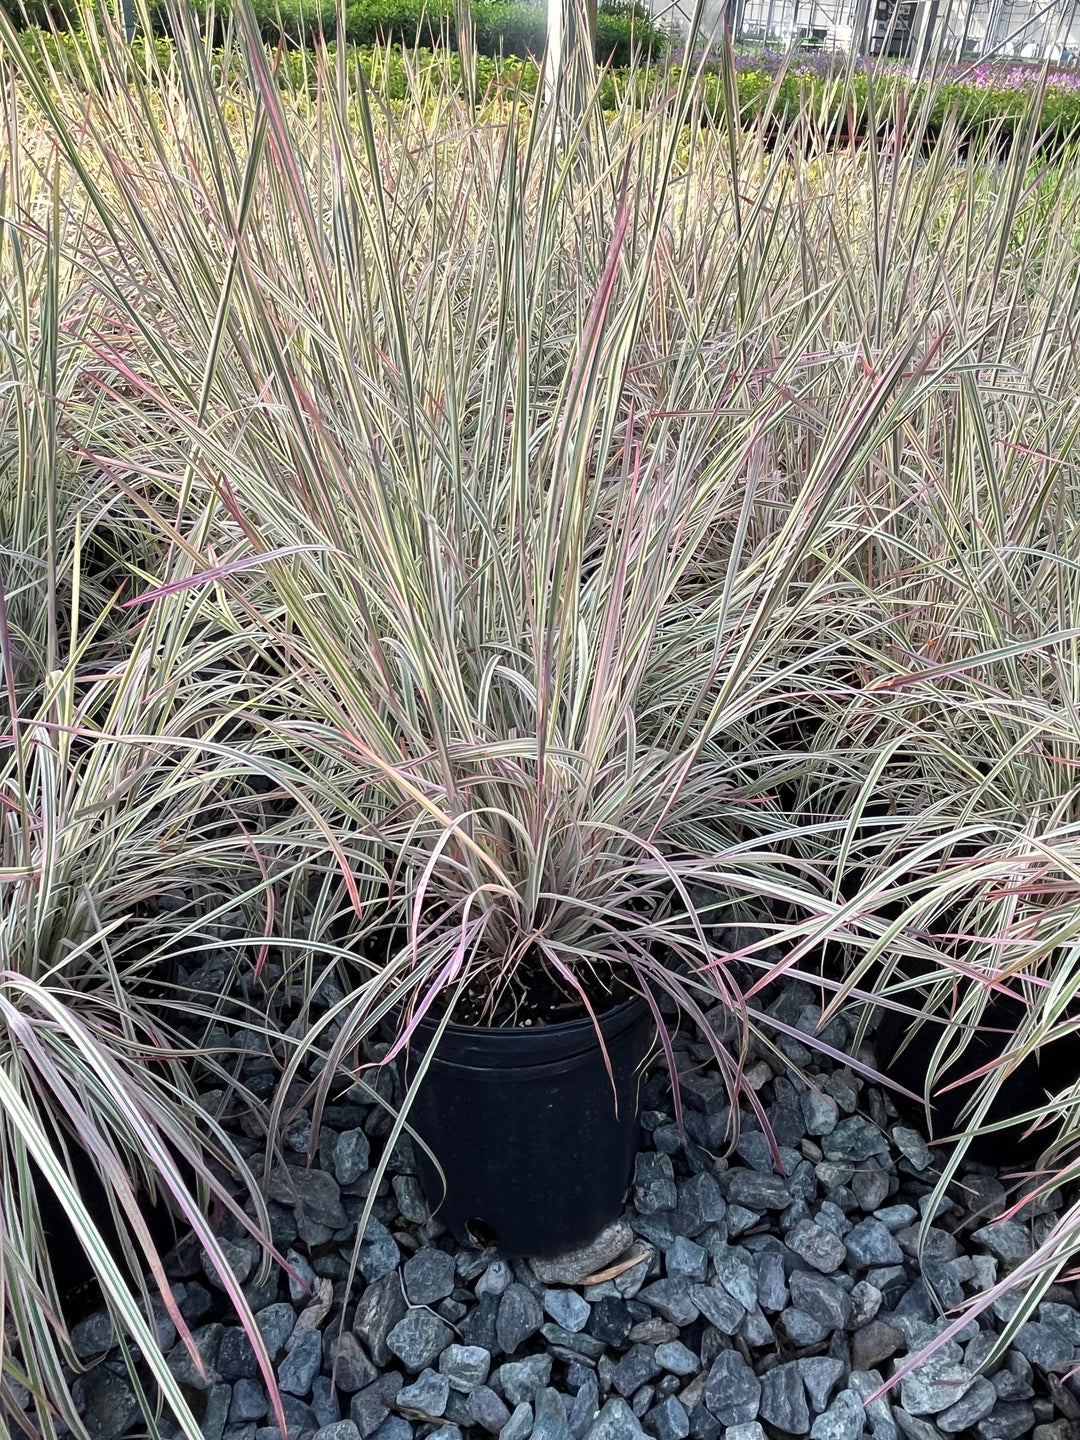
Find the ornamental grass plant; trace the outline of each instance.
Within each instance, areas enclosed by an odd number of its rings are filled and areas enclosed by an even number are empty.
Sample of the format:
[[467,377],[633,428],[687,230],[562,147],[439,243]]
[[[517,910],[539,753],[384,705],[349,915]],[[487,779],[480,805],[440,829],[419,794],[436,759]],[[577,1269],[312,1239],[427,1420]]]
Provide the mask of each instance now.
[[[85,1306],[76,1281],[106,1310],[119,1336],[149,1425],[163,1408],[192,1440],[202,1431],[159,1346],[166,1330],[198,1356],[160,1253],[166,1213],[206,1251],[208,1267],[245,1320],[270,1383],[269,1359],[217,1236],[222,1215],[261,1238],[267,1231],[264,1204],[231,1137],[194,1100],[192,1041],[175,1027],[166,981],[180,955],[198,956],[214,934],[215,905],[182,918],[192,883],[234,905],[245,802],[235,778],[209,756],[222,701],[186,633],[190,618],[162,607],[151,617],[123,610],[120,592],[163,560],[159,532],[143,524],[136,498],[85,455],[113,432],[95,379],[92,333],[101,317],[68,248],[80,226],[63,204],[59,184],[12,142],[7,149],[0,200],[0,781],[0,1424],[5,1434],[33,1434],[84,1433],[73,1382],[80,1365],[70,1330]],[[208,1047],[197,1067],[230,1086],[228,1061]],[[222,804],[238,824],[228,831],[212,822]],[[183,997],[189,1024],[198,999]]]
[[[173,12],[174,47],[131,55],[108,25],[89,30],[96,84],[65,62],[44,77],[6,25],[8,157],[38,188],[11,202],[10,233],[37,217],[80,298],[53,334],[71,387],[49,386],[80,477],[126,571],[125,609],[73,584],[74,559],[53,562],[79,620],[35,683],[33,721],[13,734],[48,734],[54,785],[89,784],[96,754],[133,768],[90,837],[99,870],[138,828],[95,909],[101,953],[140,954],[134,902],[191,862],[251,924],[236,964],[260,975],[269,955],[298,1006],[269,1128],[391,1061],[420,1019],[501,1018],[537,972],[594,1012],[623,983],[649,995],[663,1024],[701,1025],[736,1096],[750,1034],[767,1051],[785,1027],[760,1015],[767,986],[810,976],[830,1006],[892,1007],[939,1034],[925,1095],[1003,992],[1023,1002],[1024,1023],[980,1081],[965,1127],[976,1129],[1019,1058],[1075,1030],[1077,891],[1076,338],[1080,306],[1080,182],[1069,152],[1043,153],[1038,100],[1029,99],[1006,151],[993,130],[958,158],[955,116],[927,154],[935,91],[911,107],[889,88],[864,143],[839,144],[806,100],[705,128],[706,84],[688,68],[604,111],[598,77],[577,127],[558,126],[529,96],[461,89],[410,69],[405,99],[382,102],[346,52],[307,51],[298,81],[261,44],[255,17],[237,6],[220,56],[185,13]],[[1003,1344],[1077,1248],[1080,1214],[1073,1200],[1079,1088],[1072,1083],[1027,1115],[1046,1135],[1041,1185],[1060,1194],[1035,1256],[1003,1283],[1027,1285]],[[344,997],[317,1015],[309,999],[331,971]],[[44,557],[80,554],[74,519]],[[32,772],[26,738],[11,753],[20,786]],[[963,1138],[943,1170],[940,1193],[961,1173]],[[133,987],[114,981],[113,1006],[134,1014]],[[274,803],[250,797],[252,774],[274,787]],[[119,1320],[134,1336],[137,1318],[117,1290]],[[38,869],[13,858],[11,885]]]

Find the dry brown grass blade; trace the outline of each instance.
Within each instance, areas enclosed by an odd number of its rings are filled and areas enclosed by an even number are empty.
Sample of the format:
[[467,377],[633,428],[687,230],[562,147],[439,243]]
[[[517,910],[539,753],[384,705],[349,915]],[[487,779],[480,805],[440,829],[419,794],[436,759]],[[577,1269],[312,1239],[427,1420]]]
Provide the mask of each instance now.
[[582,1286],[597,1285],[613,1279],[649,1258],[649,1251],[643,1251],[584,1278],[578,1283]]

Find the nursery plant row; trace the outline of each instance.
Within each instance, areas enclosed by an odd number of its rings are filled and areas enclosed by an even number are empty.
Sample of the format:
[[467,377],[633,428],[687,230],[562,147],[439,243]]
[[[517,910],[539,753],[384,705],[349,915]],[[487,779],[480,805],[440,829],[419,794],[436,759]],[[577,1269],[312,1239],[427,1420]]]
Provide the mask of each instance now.
[[[903,68],[807,64],[786,56],[779,65],[738,55],[731,66],[718,59],[703,64],[695,115],[701,123],[715,123],[725,112],[731,95],[742,125],[763,121],[779,128],[800,117],[821,135],[850,138],[889,128],[899,99],[909,123],[933,140],[951,118],[961,143],[993,135],[1008,144],[1022,122],[1034,126],[1044,147],[1060,146],[1080,133],[1080,72],[1059,71],[1045,76],[1037,67],[983,66],[977,71],[913,81]],[[429,45],[430,32],[414,23],[356,30],[372,38],[349,46],[349,67],[361,70],[375,96],[394,103],[443,92],[446,85],[482,104],[536,96],[541,81],[542,27],[515,53],[500,19],[476,24],[477,53],[464,60],[450,29],[444,30],[441,44]],[[624,63],[634,46],[646,40],[637,17],[601,12],[598,18],[597,56],[602,62],[596,77],[598,103],[609,112],[630,101],[642,107],[663,105],[679,85],[682,66],[659,58],[665,46],[662,35],[648,35],[654,63]],[[88,80],[99,72],[96,48],[76,33],[30,29],[23,40],[46,70],[79,53]],[[275,54],[276,75],[287,88],[311,89],[317,73],[309,50],[293,49]],[[539,12],[532,6],[486,6],[472,12],[527,12],[531,25]],[[161,36],[155,42],[159,62],[167,66],[173,42]],[[134,59],[144,54],[143,41],[134,41]],[[336,43],[327,43],[327,60],[336,59]]]
[[[257,0],[253,10],[266,42],[310,43],[317,38],[331,41],[343,38],[352,45],[366,46],[395,41],[407,46],[457,43],[458,11],[448,0],[349,0],[343,8],[344,38],[340,32],[339,7],[331,0]],[[476,49],[482,55],[542,55],[545,43],[546,11],[542,5],[517,0],[475,0],[468,7]],[[596,47],[598,59],[619,66],[628,65],[635,53],[662,53],[668,42],[643,5],[613,0],[598,7]],[[78,29],[73,6],[52,0],[3,0],[4,9],[17,22],[47,28]],[[212,9],[215,26],[220,32],[228,22],[229,4],[208,5],[205,0],[194,0],[191,11],[204,22]],[[144,16],[157,34],[170,34],[170,23],[164,5],[151,3]]]

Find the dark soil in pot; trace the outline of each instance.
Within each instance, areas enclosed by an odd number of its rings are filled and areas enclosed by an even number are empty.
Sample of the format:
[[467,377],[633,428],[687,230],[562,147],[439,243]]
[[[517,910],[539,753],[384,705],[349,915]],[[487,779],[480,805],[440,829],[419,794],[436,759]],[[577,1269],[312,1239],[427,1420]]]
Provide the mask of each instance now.
[[[566,967],[573,975],[572,982],[547,962],[536,946],[528,948],[514,963],[496,972],[490,967],[477,967],[471,980],[454,1000],[452,1020],[455,1025],[497,1028],[542,1026],[598,1016],[634,993],[620,977],[630,969],[625,959],[618,963],[578,961]],[[367,964],[380,969],[410,944],[409,928],[399,925],[386,925],[367,935],[361,945]],[[451,987],[433,1002],[430,1013],[435,1020],[442,1017]],[[347,937],[352,917],[344,916],[335,936],[341,944]],[[386,1039],[396,1038],[397,1022],[386,1030]],[[655,955],[657,947],[651,943],[650,949]]]
[[[438,1043],[409,1114],[409,1123],[436,1155],[442,1174],[418,1146],[419,1175],[437,1218],[460,1237],[494,1246],[505,1256],[554,1256],[587,1242],[622,1212],[638,1142],[639,1085],[646,1061],[655,1043],[655,1024],[645,999],[633,995],[596,1016],[605,1050],[589,1017],[533,1025],[497,1026],[448,1025]],[[426,1018],[418,1026],[405,1064],[411,1081],[434,1036],[437,1023]]]

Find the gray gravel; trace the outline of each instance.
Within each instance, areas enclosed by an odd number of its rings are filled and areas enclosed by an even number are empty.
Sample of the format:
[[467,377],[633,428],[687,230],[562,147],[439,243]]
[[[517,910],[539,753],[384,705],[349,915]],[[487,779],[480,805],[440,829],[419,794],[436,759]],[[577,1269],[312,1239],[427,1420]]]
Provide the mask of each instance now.
[[[941,1157],[857,1071],[821,1059],[795,1039],[781,1043],[783,1058],[751,1049],[747,1069],[779,1150],[780,1165],[749,1106],[735,1118],[707,1046],[680,1033],[676,1041],[686,1127],[679,1131],[666,1070],[658,1067],[642,1085],[642,1138],[626,1214],[576,1254],[530,1263],[457,1244],[427,1212],[409,1144],[400,1143],[375,1198],[352,1292],[345,1294],[357,1229],[387,1133],[386,1113],[360,1089],[346,1091],[326,1108],[317,1138],[306,1115],[291,1125],[267,1190],[275,1241],[291,1268],[259,1282],[259,1255],[233,1217],[221,1225],[230,1266],[245,1286],[282,1393],[288,1435],[280,1435],[254,1349],[231,1316],[218,1279],[200,1254],[179,1251],[168,1262],[181,1313],[192,1329],[203,1367],[195,1366],[163,1310],[155,1319],[173,1371],[201,1415],[204,1440],[735,1440],[1080,1440],[1080,1296],[1072,1282],[1054,1285],[1000,1356],[992,1352],[1018,1301],[1007,1295],[882,1396],[878,1389],[949,1324],[942,1312],[976,1298],[1027,1258],[1053,1222],[1061,1197],[1030,1204],[1001,1222],[1014,1197],[988,1171],[966,1166],[939,1215],[926,1210]],[[90,1440],[118,1440],[144,1425],[107,1316],[99,1311],[72,1328],[72,1347],[89,1369],[73,1381]],[[821,1015],[807,986],[791,985],[770,1003],[775,1017],[808,1033]],[[269,1094],[268,1057],[252,1055],[241,1075],[256,1093]],[[258,1169],[263,1141],[240,1125],[234,1138]],[[830,1026],[830,1043],[843,1050],[852,1032],[842,1016]],[[395,1099],[393,1077],[374,1070],[385,1099]],[[619,1273],[585,1285],[611,1266]],[[315,1164],[302,1163],[310,1140]]]

